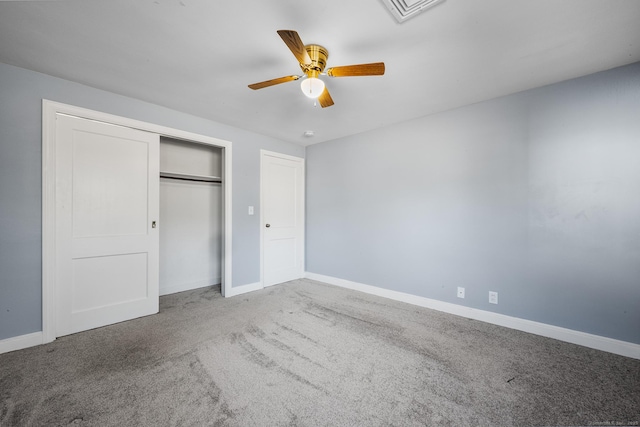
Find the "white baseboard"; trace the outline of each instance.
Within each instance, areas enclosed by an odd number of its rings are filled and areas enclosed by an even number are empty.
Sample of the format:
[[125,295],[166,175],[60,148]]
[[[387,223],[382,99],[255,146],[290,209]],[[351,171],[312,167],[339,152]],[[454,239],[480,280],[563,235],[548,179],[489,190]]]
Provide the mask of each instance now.
[[261,282],[257,282],[249,284],[233,287],[226,291],[225,297],[231,297],[250,292],[263,289],[264,288]]
[[514,329],[587,347],[636,359],[640,359],[640,344],[632,343],[533,321],[468,307],[382,288],[324,275],[308,272],[304,276],[310,279],[345,288],[354,290],[439,311]]
[[160,296],[196,289],[211,286],[214,284],[220,284],[221,282],[220,276],[217,278],[205,279],[203,280],[181,284],[174,285],[166,287],[161,287],[159,290],[159,294]]
[[0,354],[18,350],[43,344],[43,332],[36,332],[11,338],[0,340]]

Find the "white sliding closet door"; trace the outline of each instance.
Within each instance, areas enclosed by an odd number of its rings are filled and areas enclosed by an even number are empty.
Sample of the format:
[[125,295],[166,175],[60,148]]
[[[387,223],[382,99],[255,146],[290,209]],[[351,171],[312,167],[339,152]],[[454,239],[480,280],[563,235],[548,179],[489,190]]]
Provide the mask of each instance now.
[[56,274],[55,280],[56,336],[61,336],[158,312],[158,252],[159,166],[159,135],[124,127],[57,114],[56,121]]

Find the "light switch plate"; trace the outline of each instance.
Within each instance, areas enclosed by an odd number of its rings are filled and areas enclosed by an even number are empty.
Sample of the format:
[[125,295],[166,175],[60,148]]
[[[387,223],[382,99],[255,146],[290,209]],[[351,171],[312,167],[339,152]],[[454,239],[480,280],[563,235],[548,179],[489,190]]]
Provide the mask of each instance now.
[[254,215],[254,206],[249,206],[248,209],[248,215]]

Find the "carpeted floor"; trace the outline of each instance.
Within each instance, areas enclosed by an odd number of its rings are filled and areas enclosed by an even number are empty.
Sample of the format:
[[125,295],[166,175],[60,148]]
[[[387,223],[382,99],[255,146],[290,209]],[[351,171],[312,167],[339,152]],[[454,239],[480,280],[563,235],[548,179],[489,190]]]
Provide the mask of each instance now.
[[300,280],[224,300],[216,289],[203,289],[162,297],[160,314],[60,338],[51,344],[0,355],[0,426],[63,426],[67,425],[122,426],[515,426],[640,425],[640,361],[474,321],[307,280]]

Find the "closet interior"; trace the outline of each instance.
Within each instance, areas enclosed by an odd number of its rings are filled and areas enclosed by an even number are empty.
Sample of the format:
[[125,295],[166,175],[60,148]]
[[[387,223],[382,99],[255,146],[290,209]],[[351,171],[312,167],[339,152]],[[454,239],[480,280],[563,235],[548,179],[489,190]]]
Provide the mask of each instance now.
[[220,284],[222,268],[222,248],[223,224],[222,220],[223,190],[221,181],[222,171],[222,148],[164,137],[160,139],[160,219],[159,223],[160,243],[159,289],[161,295]]

